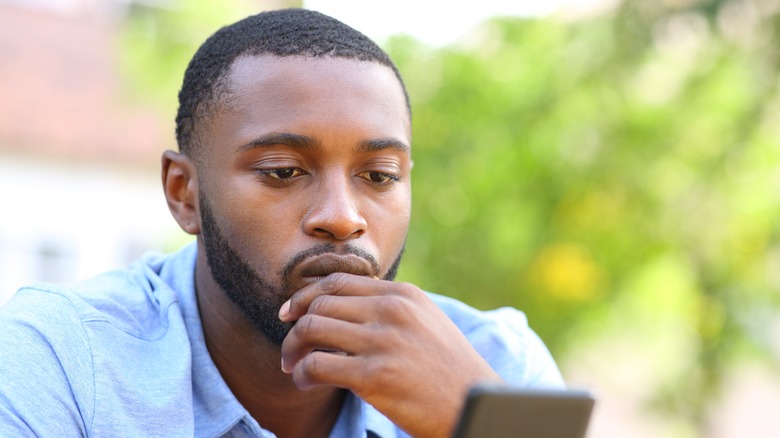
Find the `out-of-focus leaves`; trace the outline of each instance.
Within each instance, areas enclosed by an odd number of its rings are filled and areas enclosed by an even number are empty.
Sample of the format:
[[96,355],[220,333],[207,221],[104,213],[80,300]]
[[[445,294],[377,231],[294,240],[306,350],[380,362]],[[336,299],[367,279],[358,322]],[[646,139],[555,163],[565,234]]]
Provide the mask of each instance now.
[[[260,11],[253,0],[236,0],[221,2],[205,0],[172,0],[163,7],[150,7],[140,3],[132,3],[129,18],[123,22],[124,26],[120,43],[122,70],[135,99],[154,102],[168,114],[174,114],[177,106],[177,95],[185,68],[200,44],[220,27]],[[301,6],[302,1],[286,0],[278,3],[290,6]]]
[[758,2],[693,2],[674,8],[659,2],[626,1],[613,15],[583,22],[565,22],[553,20],[501,19],[490,21],[464,43],[434,50],[402,37],[387,44],[406,78],[414,109],[414,218],[401,277],[435,291],[453,295],[481,308],[509,305],[525,309],[532,324],[558,357],[568,357],[572,345],[595,339],[620,339],[631,333],[636,344],[621,353],[642,355],[651,390],[646,399],[686,414],[695,428],[727,365],[747,354],[774,360],[766,328],[778,314],[778,280],[768,256],[780,254],[777,223],[780,218],[780,102],[778,91],[778,9],[757,6]]

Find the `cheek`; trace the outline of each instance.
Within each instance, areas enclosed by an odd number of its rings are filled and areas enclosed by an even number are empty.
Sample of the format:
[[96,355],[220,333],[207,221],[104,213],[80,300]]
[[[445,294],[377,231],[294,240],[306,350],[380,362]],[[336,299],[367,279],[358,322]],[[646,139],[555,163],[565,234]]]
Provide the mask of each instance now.
[[269,203],[265,203],[258,205],[246,205],[242,208],[241,215],[236,217],[237,239],[244,239],[246,244],[255,246],[256,249],[281,245],[285,242],[292,243],[292,238],[300,233],[300,214],[292,209]]
[[373,223],[369,226],[373,231],[373,238],[378,246],[381,256],[389,263],[395,261],[388,259],[394,259],[403,246],[407,235],[410,218],[411,208],[408,197],[401,197],[393,202],[383,203],[377,206],[372,215]]
[[233,244],[253,267],[263,268],[268,272],[276,272],[285,263],[296,238],[300,233],[300,219],[302,209],[295,200],[288,197],[257,193],[257,190],[233,190],[222,202],[231,217],[224,231]]
[[[258,183],[254,175],[249,174],[236,179],[224,192],[224,202],[232,213],[235,223],[245,231],[252,231],[254,236],[272,238],[274,233],[285,233],[290,229],[296,229],[302,210],[301,199],[289,192],[271,189],[264,187]],[[263,233],[269,230],[275,230],[271,233]]]

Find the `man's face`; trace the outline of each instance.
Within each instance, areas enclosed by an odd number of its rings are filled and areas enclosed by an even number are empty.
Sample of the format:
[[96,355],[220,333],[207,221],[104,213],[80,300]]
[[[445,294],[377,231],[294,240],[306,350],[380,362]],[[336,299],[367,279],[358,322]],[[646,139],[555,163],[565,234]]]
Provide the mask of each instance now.
[[332,58],[253,56],[238,58],[228,74],[231,94],[227,109],[221,109],[200,127],[201,159],[198,167],[200,212],[202,225],[201,251],[205,248],[213,278],[253,325],[271,341],[280,345],[290,327],[276,317],[280,306],[297,290],[335,271],[393,279],[402,252],[410,215],[410,126],[403,93],[394,72],[381,64]]

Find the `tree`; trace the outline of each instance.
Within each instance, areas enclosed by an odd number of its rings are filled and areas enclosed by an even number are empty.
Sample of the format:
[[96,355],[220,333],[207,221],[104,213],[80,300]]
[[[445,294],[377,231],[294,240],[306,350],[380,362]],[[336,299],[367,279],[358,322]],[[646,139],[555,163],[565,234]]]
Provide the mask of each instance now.
[[532,323],[557,356],[576,361],[582,345],[612,343],[613,362],[640,369],[650,387],[645,401],[677,415],[697,430],[703,427],[707,400],[715,396],[725,369],[748,355],[773,359],[767,330],[778,310],[778,277],[767,262],[780,256],[778,240],[780,139],[777,84],[779,47],[773,40],[779,29],[780,13],[760,2],[700,2],[673,9],[661,2],[626,1],[611,15],[584,21],[495,19],[462,43],[441,49],[430,49],[409,38],[396,38],[387,45],[408,81],[414,112],[414,219],[401,276],[435,291],[452,294],[483,309],[508,304],[525,310]]

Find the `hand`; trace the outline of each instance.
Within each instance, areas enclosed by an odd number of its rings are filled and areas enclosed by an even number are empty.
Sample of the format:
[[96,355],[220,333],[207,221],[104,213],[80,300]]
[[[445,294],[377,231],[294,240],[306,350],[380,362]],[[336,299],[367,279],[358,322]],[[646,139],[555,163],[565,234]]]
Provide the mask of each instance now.
[[473,348],[457,327],[420,289],[413,285],[335,272],[320,281],[309,285],[296,292],[280,311],[280,318],[287,322],[297,321],[282,344],[282,370],[291,374],[297,387],[306,389],[319,385],[332,385],[350,389],[411,435],[421,437],[451,437],[469,387],[480,381],[501,381],[499,377]]

